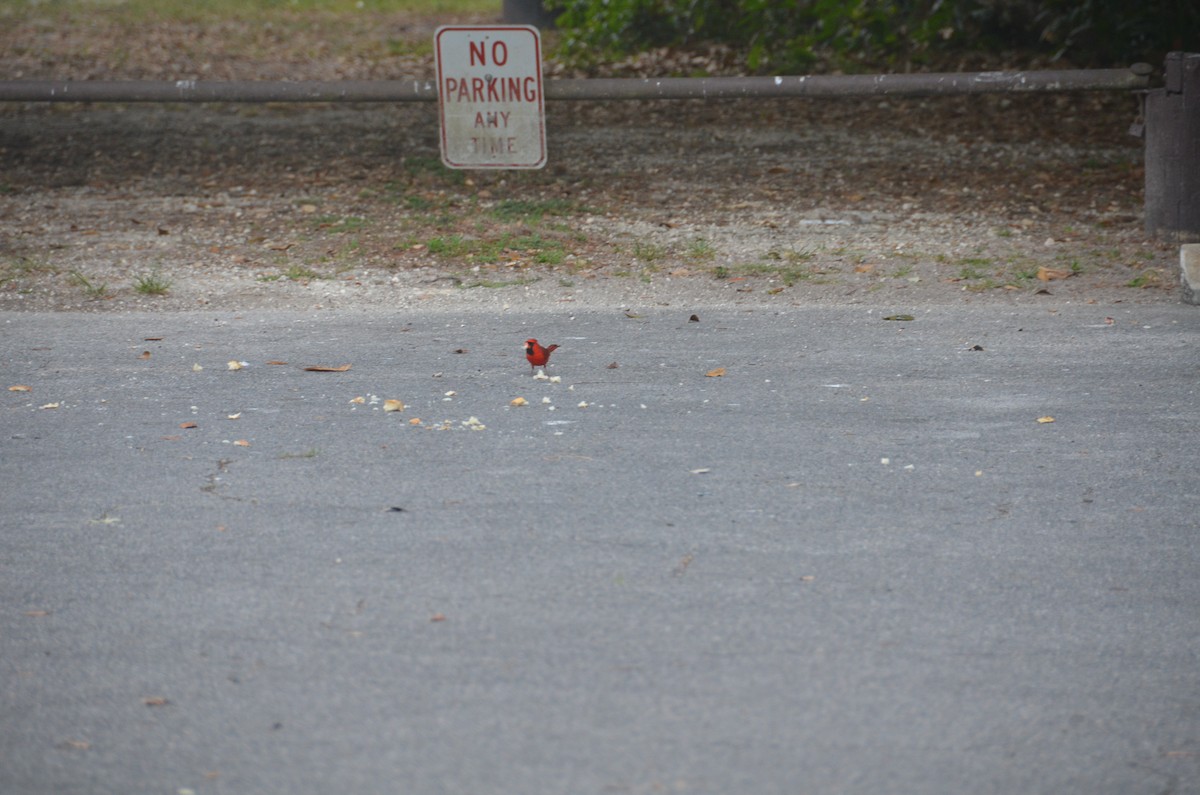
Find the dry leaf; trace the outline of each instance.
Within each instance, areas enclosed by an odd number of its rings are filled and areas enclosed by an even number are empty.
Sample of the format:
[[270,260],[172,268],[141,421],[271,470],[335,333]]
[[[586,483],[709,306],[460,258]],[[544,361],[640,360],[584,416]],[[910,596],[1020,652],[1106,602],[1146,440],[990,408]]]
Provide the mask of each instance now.
[[357,396],[349,401],[350,403],[355,404],[361,405],[366,403],[364,396]]
[[302,368],[306,371],[317,372],[345,372],[351,369],[352,364],[344,364],[346,365],[334,366],[324,366],[320,365],[308,366]]
[[446,621],[445,615],[441,613],[435,613],[430,619],[431,622],[442,622]]
[[510,405],[516,407],[528,405],[528,401],[522,397],[518,397],[510,401]]
[[618,369],[619,365],[616,361],[614,361],[607,365],[607,369]]
[[267,365],[271,365],[276,366],[285,365],[288,363],[285,361],[275,360],[271,360],[264,363]]
[[196,363],[197,364],[193,364],[192,368],[194,372],[199,372],[203,370],[203,368],[200,364]]
[[251,446],[251,444],[248,440],[240,439],[239,440],[235,440],[232,444],[236,446],[247,447]]
[[232,360],[227,363],[228,370],[234,371],[238,370],[243,369],[244,363],[236,360]]
[[1041,424],[1053,423],[1056,420],[1051,416],[1042,416],[1037,419],[1037,422]]
[[422,421],[418,418],[414,417],[409,420],[409,424],[412,425],[420,425]]
[[383,412],[400,412],[405,409],[405,405],[401,400],[395,399],[386,399],[383,404]]
[[41,409],[57,409],[61,406],[59,402],[54,402],[52,403],[46,403],[39,407]]
[[165,338],[161,337],[147,337],[142,339],[144,339],[144,341],[161,341]]
[[149,697],[143,698],[144,705],[151,707],[159,707],[168,705],[170,703],[167,698],[160,696]]
[[854,273],[869,273],[873,271],[877,267],[873,264],[858,264],[854,269]]
[[703,468],[698,468],[690,470],[690,474],[702,474],[708,473],[712,470],[707,467],[701,467]]
[[179,424],[180,429],[192,429],[198,427],[198,423],[191,421],[187,421]]
[[227,414],[227,419],[232,420],[239,420],[242,415],[241,411],[237,413],[228,415]]
[[888,321],[899,321],[903,322],[912,321],[915,319],[913,315],[909,314],[897,314],[883,317],[883,320]]
[[1054,269],[1043,266],[1039,266],[1036,276],[1038,280],[1045,282],[1053,280],[1058,280],[1065,279],[1074,274],[1071,270],[1063,269]]
[[714,369],[707,372],[705,377],[723,377],[726,373],[726,369],[723,367],[719,367]]
[[15,392],[27,392],[31,391],[31,387],[27,385],[15,385],[8,387],[8,391]]
[[147,350],[141,353],[138,358],[142,360],[147,360],[151,358],[151,352]]

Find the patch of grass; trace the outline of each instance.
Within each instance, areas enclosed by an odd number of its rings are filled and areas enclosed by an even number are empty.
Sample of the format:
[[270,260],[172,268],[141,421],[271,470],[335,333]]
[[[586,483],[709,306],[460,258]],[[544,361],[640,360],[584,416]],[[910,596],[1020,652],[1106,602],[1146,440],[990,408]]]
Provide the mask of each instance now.
[[434,202],[421,196],[413,195],[408,195],[403,198],[404,202],[411,211],[423,213],[432,211],[437,206]]
[[105,297],[108,293],[107,283],[94,283],[90,280],[79,270],[72,270],[69,275],[68,281],[73,285],[81,287],[88,297],[97,299]]
[[684,258],[693,261],[707,261],[713,259],[716,254],[715,248],[706,240],[702,238],[697,238],[690,243],[684,253]]
[[357,216],[348,216],[344,217],[332,216],[323,216],[316,219],[319,226],[330,232],[337,233],[341,233],[361,230],[368,222],[364,218]]
[[58,273],[58,269],[44,262],[23,257],[19,257],[0,263],[0,284],[24,279],[35,276]]
[[306,281],[317,280],[325,278],[322,274],[310,268],[300,265],[292,265],[284,272],[283,277],[293,281]]
[[533,222],[540,221],[546,216],[560,216],[569,215],[577,212],[576,206],[573,202],[563,199],[533,200],[516,200],[504,199],[491,209],[490,214],[497,219],[503,221],[518,221]]
[[1148,288],[1159,287],[1163,285],[1163,277],[1161,271],[1156,268],[1149,268],[1125,284],[1127,287],[1136,288]]
[[665,253],[662,247],[652,243],[647,242],[640,240],[634,241],[633,256],[643,262],[652,262],[662,257]]
[[468,240],[458,235],[441,236],[430,239],[426,244],[427,250],[433,254],[446,257],[463,257],[473,252],[476,248],[478,241]]
[[1026,266],[1028,267],[1014,269],[1011,273],[1012,280],[1018,283],[1027,283],[1037,279],[1038,270],[1038,266]]
[[163,277],[159,271],[155,270],[148,274],[144,274],[136,278],[133,285],[135,292],[143,295],[160,296],[167,294],[172,284],[171,280]]

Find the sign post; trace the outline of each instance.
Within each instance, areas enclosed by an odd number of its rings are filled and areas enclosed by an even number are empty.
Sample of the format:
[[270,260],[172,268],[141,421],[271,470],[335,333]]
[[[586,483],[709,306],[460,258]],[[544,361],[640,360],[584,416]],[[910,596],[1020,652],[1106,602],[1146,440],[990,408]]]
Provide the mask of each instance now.
[[447,167],[458,169],[537,169],[547,163],[540,39],[537,28],[530,26],[443,26],[435,32],[435,44],[440,120],[440,144],[442,160]]

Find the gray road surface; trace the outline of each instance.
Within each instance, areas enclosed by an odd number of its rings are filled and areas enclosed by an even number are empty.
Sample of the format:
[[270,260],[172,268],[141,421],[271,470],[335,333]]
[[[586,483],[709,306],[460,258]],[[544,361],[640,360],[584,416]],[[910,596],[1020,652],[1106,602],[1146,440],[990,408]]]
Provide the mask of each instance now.
[[[1200,312],[1191,306],[1029,306],[648,310],[633,319],[618,311],[71,315],[0,313],[0,793],[521,793],[1200,793]],[[527,336],[562,344],[547,371],[562,383],[532,379],[519,347]],[[346,373],[305,372],[303,365],[346,365]],[[383,399],[403,400],[404,412],[384,413]],[[912,322],[881,319],[910,310]]]

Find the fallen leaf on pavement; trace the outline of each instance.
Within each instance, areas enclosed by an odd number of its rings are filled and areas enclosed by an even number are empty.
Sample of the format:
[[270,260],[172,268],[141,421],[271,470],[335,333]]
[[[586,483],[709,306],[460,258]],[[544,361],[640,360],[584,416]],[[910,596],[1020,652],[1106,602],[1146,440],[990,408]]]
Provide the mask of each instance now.
[[395,399],[386,399],[383,404],[383,412],[400,412],[405,409],[405,405],[401,400]]
[[1037,419],[1037,422],[1041,424],[1053,423],[1056,420],[1051,416],[1042,416]]
[[191,429],[199,427],[197,422],[191,421],[180,423],[179,427],[182,429]]
[[714,369],[707,372],[705,377],[723,377],[726,373],[726,369],[723,367],[719,367]]
[[906,322],[915,320],[914,316],[910,314],[896,314],[883,317],[883,320],[888,321],[899,321]]
[[1065,279],[1073,275],[1073,271],[1065,269],[1054,269],[1043,266],[1039,266],[1036,276],[1038,280],[1045,282],[1053,280],[1058,280]]
[[15,385],[8,387],[8,391],[15,392],[27,392],[31,391],[31,387],[27,385]]
[[318,372],[344,372],[350,370],[352,366],[351,364],[344,364],[346,365],[334,366],[329,366],[317,365],[307,366],[303,368],[305,371]]

